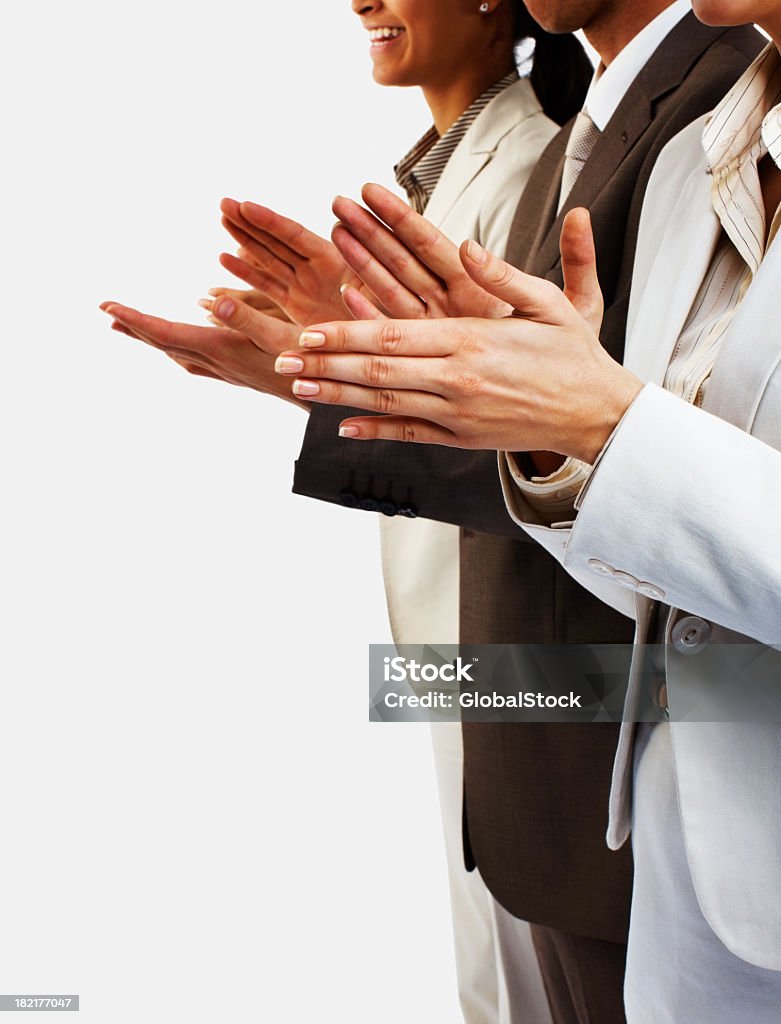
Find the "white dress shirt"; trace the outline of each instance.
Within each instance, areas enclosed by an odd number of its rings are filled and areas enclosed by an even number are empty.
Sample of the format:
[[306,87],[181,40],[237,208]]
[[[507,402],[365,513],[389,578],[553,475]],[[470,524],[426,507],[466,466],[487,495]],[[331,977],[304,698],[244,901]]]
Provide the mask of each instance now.
[[712,204],[723,230],[709,269],[676,346],[664,382],[664,387],[689,402],[700,405],[723,338],[779,227],[779,213],[775,215],[768,232],[758,166],[766,155],[781,169],[781,56],[771,44],[708,118],[703,135],[703,146],[712,183]]
[[690,0],[674,0],[674,2],[651,21],[620,51],[606,68],[601,62],[596,69],[584,105],[596,127],[603,131],[637,76],[665,38],[691,9]]

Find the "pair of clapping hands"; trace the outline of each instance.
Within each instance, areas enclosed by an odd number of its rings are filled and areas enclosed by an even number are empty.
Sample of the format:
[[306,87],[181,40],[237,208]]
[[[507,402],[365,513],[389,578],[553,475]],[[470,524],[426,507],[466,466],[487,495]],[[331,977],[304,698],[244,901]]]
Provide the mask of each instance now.
[[[469,240],[459,248],[400,199],[379,185],[366,185],[362,193],[366,207],[339,196],[332,206],[338,220],[329,242],[268,208],[227,199],[222,202],[223,224],[240,247],[236,256],[222,254],[221,264],[253,289],[250,293],[214,288],[210,300],[201,300],[216,327],[203,327],[166,321],[109,301],[100,307],[112,317],[114,328],[160,349],[192,373],[259,390],[307,406],[312,402],[351,406],[382,414],[343,420],[338,433],[344,437],[417,441],[475,449],[544,450],[592,462],[640,389],[641,381],[606,354],[598,339],[603,308],[588,212],[574,209],[565,217],[560,240],[565,289],[518,271]],[[355,320],[344,320],[345,307]]]

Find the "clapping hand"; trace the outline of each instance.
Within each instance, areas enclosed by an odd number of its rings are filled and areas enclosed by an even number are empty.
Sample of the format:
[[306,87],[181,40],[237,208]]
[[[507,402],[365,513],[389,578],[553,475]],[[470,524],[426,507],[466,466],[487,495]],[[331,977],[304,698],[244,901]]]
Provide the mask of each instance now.
[[232,310],[231,318],[237,327],[243,323],[252,330],[252,334],[224,327],[205,327],[173,322],[146,314],[115,302],[105,302],[99,307],[112,318],[112,328],[160,350],[192,374],[208,377],[276,396],[308,409],[308,403],[291,393],[285,382],[274,371],[274,361],[279,352],[295,343],[300,331],[296,326],[264,314],[229,298],[217,299],[217,306],[227,304]]
[[562,228],[561,251],[566,289],[516,270],[472,242],[464,243],[459,254],[464,272],[475,285],[514,312],[500,319],[464,318],[316,324],[302,333],[299,350],[283,352],[276,362],[278,373],[296,377],[292,391],[304,400],[362,408],[384,415],[348,418],[340,425],[341,436],[365,439],[383,438],[472,448],[554,452],[592,462],[641,388],[640,380],[605,353],[597,334],[603,310],[588,212],[581,209],[569,213]]
[[[459,256],[458,247],[433,225],[390,191],[378,185],[368,184],[362,189],[362,197],[368,209],[347,198],[339,197],[333,202],[333,210],[339,221],[332,232],[332,239],[345,262],[377,298],[389,315],[397,319],[416,319],[471,316],[485,318],[496,318],[509,315],[511,307],[482,287],[467,273]],[[356,296],[351,287],[344,294],[345,304],[358,319],[368,319],[379,314],[379,310],[371,310],[364,296]]]
[[[237,255],[221,254],[220,261],[224,267],[276,305],[290,321],[302,325],[317,320],[326,320],[343,317],[345,312],[341,292],[347,285],[360,292],[364,290],[361,282],[347,265],[334,244],[313,233],[297,222],[257,204],[225,198],[221,204],[223,226],[241,246]],[[258,306],[254,293],[248,304]],[[236,298],[248,299],[240,294]]]

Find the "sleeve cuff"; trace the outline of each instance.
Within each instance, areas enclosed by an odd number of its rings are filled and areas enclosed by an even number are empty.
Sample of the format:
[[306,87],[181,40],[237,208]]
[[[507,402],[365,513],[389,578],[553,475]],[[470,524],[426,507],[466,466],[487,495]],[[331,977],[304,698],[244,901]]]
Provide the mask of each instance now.
[[526,502],[543,520],[549,523],[572,519],[576,500],[591,472],[591,466],[574,458],[568,457],[559,469],[548,476],[526,478],[512,453],[506,452],[504,456],[507,468],[514,487],[522,494]]

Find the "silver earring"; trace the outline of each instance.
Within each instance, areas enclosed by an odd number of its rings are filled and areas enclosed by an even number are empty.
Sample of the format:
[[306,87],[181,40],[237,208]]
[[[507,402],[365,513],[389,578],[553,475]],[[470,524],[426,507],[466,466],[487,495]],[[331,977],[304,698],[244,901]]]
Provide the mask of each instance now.
[[480,13],[484,14],[488,13],[489,9],[489,3],[484,1],[480,4],[479,9]]

